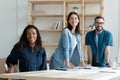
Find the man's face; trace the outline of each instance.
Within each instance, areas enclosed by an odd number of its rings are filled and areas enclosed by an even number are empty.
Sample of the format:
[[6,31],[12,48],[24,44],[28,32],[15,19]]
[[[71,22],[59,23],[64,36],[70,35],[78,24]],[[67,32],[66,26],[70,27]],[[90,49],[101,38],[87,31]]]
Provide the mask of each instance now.
[[101,18],[97,19],[96,19],[94,23],[95,25],[95,27],[98,32],[102,31],[104,26],[104,20]]

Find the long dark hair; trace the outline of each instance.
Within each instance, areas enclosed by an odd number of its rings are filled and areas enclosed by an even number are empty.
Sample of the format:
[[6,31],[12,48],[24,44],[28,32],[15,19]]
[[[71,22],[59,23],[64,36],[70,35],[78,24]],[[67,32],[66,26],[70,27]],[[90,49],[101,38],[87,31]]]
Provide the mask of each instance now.
[[[79,21],[80,19],[78,14],[75,12],[70,12],[67,18],[67,28],[71,31],[73,27],[70,25],[69,20],[72,14],[75,14],[78,18]],[[80,31],[80,20],[79,22],[77,26],[76,25],[75,33],[81,34]]]
[[23,48],[24,46],[29,45],[29,41],[27,39],[27,31],[32,28],[36,30],[37,34],[37,38],[35,44],[35,46],[36,44],[41,52],[42,46],[42,42],[41,37],[39,31],[36,26],[32,25],[28,25],[28,27],[27,25],[23,32],[18,43],[16,44],[19,49]]

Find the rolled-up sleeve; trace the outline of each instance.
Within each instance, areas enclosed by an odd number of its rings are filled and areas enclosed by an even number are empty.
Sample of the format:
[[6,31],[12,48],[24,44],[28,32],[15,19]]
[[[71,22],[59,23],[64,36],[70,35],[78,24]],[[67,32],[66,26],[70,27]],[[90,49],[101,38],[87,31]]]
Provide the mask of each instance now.
[[15,65],[18,64],[19,52],[17,46],[15,45],[10,54],[7,58],[6,61],[7,66],[10,67],[10,63],[11,64]]
[[107,40],[107,45],[109,46],[113,46],[113,38],[111,33],[109,32],[108,31]]
[[69,32],[66,28],[62,33],[62,42],[63,52],[65,56],[66,59],[69,59],[69,48],[70,47],[69,43],[70,45],[69,40]]

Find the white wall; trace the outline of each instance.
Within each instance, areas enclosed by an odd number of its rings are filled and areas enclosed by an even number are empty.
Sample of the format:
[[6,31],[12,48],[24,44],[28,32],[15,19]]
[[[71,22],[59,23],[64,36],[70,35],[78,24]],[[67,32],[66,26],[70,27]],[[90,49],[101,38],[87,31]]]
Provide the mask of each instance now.
[[112,42],[114,43],[111,51],[111,57],[112,61],[116,56],[117,58],[118,52],[118,31],[119,33],[118,29],[119,31],[118,26],[118,22],[119,8],[119,0],[104,0],[104,13],[105,21],[106,27],[105,25],[106,29],[107,29],[112,32],[114,41]]
[[[118,57],[118,61],[120,64],[120,32],[118,31],[118,37],[119,37],[118,41],[119,41],[118,46],[118,48],[119,46],[118,51],[119,49],[118,54],[119,52]],[[118,10],[119,8],[119,16],[118,14],[119,18],[118,21],[119,23],[120,21],[120,4],[119,6]],[[118,29],[119,31],[120,29],[120,23],[117,25],[119,26]],[[119,0],[119,5],[120,3],[120,2]]]
[[23,32],[23,29],[27,26],[28,22],[28,0],[17,0],[18,10],[18,40],[19,38],[20,37],[22,32]]
[[17,8],[16,4],[16,0],[0,0],[0,59],[2,57],[6,57],[9,53],[10,51],[13,46],[13,45],[16,41],[16,40],[17,34],[16,36],[17,32],[17,16],[16,12]]
[[[0,34],[0,58],[3,57],[4,57],[8,56],[10,52],[13,47],[13,46],[18,40],[24,28],[28,23],[27,22],[27,0],[0,0],[0,27],[1,25]],[[118,25],[120,26],[120,24],[118,24],[118,22],[119,20],[120,22],[120,19],[118,20],[118,16],[120,17],[119,12],[119,6],[120,8],[119,4],[120,4],[119,0],[104,0],[104,13],[106,28],[107,29],[112,32],[114,39],[114,47],[113,45],[111,53],[112,58],[113,60],[115,56],[116,58],[118,54],[118,31],[119,33]],[[115,6],[110,6],[113,5]]]
[[27,24],[27,0],[0,0],[0,58],[4,58],[8,56],[10,53],[10,52],[14,45],[18,40],[22,32],[22,31]]

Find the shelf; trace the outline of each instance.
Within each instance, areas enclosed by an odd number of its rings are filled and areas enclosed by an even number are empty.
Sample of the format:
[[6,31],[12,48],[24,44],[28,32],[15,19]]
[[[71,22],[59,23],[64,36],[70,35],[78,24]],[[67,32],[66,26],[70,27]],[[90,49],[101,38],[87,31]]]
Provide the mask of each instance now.
[[[63,2],[66,2],[68,4],[75,4],[82,3],[82,0],[31,0],[29,1],[33,4],[44,4],[42,5],[47,4],[57,4],[55,5],[59,4],[63,4]],[[101,2],[101,0],[84,0],[84,3],[87,4],[97,4]]]
[[[81,17],[83,15],[81,14],[77,14]],[[69,14],[64,15],[67,17],[68,15]]]
[[[62,31],[61,29],[63,29],[67,26],[67,21],[68,13],[72,11],[73,11],[73,6],[77,6],[79,8],[78,13],[78,14],[80,18],[80,31],[82,35],[82,42],[81,40],[82,45],[82,49],[84,54],[82,55],[86,54],[85,40],[85,36],[87,32],[92,30],[94,30],[89,27],[90,24],[93,24],[95,16],[103,16],[103,12],[104,8],[103,0],[28,0],[28,22],[32,24],[34,24],[40,27],[39,30],[42,34],[41,34],[43,38],[43,46],[45,47],[54,48],[58,46],[58,41]],[[57,22],[57,21],[62,21],[62,28],[61,27],[57,29],[56,30]],[[48,49],[49,54],[51,54],[53,53],[51,49],[50,50]],[[54,23],[55,25],[55,30],[54,27]]]
[[41,32],[61,32],[63,30],[59,29],[47,29],[43,30],[38,30]]
[[85,17],[93,17],[101,15],[102,14],[85,14]]
[[43,42],[43,46],[58,46],[58,43],[53,43]]
[[50,5],[55,4],[57,5],[58,4],[63,4],[63,0],[31,0],[29,1],[33,4],[42,4],[40,5],[45,4],[52,4]]
[[84,29],[85,33],[86,31],[90,31],[94,29]]
[[63,15],[49,14],[51,15],[46,14],[34,13],[30,16],[35,17],[63,17]]
[[[57,4],[55,5],[59,4],[63,4],[63,2],[65,2],[71,4],[75,4],[82,3],[82,0],[31,0],[31,3],[34,4]],[[92,0],[92,1],[93,1],[94,0]]]
[[82,0],[66,0],[66,3],[69,4],[78,4],[82,3]]
[[84,0],[84,3],[87,4],[98,4],[102,1],[100,0]]

